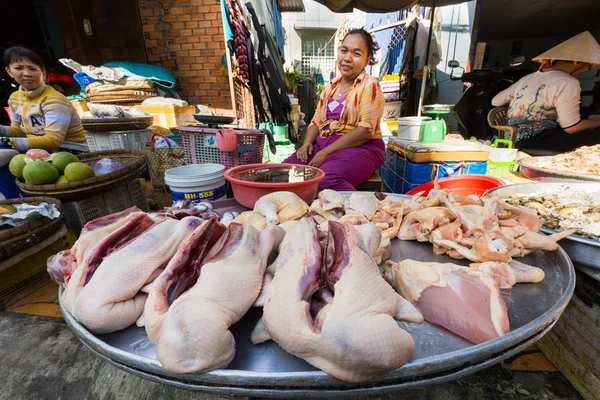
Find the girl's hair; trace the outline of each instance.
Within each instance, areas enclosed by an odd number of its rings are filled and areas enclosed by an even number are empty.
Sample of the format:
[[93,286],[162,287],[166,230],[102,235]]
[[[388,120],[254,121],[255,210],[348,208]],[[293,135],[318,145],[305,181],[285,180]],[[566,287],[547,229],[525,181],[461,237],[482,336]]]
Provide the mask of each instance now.
[[9,64],[25,60],[29,61],[38,66],[42,71],[46,70],[44,65],[40,57],[34,52],[24,47],[16,46],[8,48],[5,52],[3,56],[3,60],[5,67],[9,67]]
[[367,45],[367,55],[371,57],[370,65],[374,65],[376,63],[375,56],[376,52],[381,48],[374,40],[370,33],[363,29],[353,29],[348,32],[344,37],[344,41],[349,35],[360,35],[365,41]]

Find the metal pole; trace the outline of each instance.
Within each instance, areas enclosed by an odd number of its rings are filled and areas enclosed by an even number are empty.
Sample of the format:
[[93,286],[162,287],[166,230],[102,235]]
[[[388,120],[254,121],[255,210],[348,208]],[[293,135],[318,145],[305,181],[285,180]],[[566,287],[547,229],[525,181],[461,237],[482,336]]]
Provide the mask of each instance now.
[[425,58],[425,65],[428,65],[429,57],[430,50],[433,32],[433,26],[436,8],[436,0],[433,0],[431,9],[430,26]]
[[427,45],[424,65],[422,78],[420,95],[417,113],[417,116],[420,117],[423,104],[424,100],[425,89],[427,81],[429,70],[428,66],[430,49],[433,32],[433,23],[435,15],[436,7],[436,0],[433,0],[432,7],[431,17],[430,22],[429,35]]

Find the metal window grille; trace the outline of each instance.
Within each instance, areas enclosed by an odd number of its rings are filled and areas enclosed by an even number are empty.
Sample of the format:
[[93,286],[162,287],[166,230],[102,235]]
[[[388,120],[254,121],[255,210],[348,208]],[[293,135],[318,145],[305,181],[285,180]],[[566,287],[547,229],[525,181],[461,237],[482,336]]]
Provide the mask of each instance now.
[[331,71],[335,69],[335,58],[334,43],[326,36],[324,37],[302,37],[302,49],[301,72],[305,75],[311,75],[315,73],[322,73],[327,71]]

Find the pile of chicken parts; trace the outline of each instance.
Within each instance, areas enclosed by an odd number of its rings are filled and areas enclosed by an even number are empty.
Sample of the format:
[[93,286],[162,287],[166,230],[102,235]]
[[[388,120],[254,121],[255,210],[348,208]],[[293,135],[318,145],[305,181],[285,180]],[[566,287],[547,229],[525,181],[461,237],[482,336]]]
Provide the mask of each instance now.
[[[134,324],[145,327],[149,339],[156,344],[159,361],[166,370],[177,373],[198,373],[226,367],[235,356],[235,340],[229,329],[253,306],[263,307],[263,316],[251,335],[254,344],[274,339],[282,348],[338,379],[355,382],[367,380],[402,366],[413,356],[414,340],[398,325],[397,320],[420,323],[425,319],[479,344],[509,332],[507,310],[499,291],[520,282],[540,282],[545,275],[541,269],[513,261],[511,257],[522,256],[538,248],[553,250],[560,236],[546,236],[536,233],[541,224],[533,210],[507,204],[496,198],[463,197],[435,189],[427,197],[416,196],[409,200],[357,192],[347,198],[333,191],[323,191],[310,207],[291,192],[278,192],[259,198],[253,211],[220,219],[211,211],[202,217],[162,213],[154,217],[134,208],[87,223],[74,247],[49,258],[47,268],[54,281],[64,286],[62,304],[73,317],[93,333],[101,334],[118,331]],[[413,260],[387,261],[383,275],[377,263],[389,257],[390,241],[394,238],[432,242],[436,253],[472,260],[471,268],[452,264],[422,263]]]

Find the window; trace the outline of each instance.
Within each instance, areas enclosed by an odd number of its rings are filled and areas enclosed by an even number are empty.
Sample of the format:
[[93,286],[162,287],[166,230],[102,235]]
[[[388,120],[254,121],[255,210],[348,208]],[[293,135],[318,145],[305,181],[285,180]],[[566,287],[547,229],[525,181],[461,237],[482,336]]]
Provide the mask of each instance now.
[[[302,51],[301,72],[307,76],[317,73],[327,73],[336,69],[335,68],[334,39],[330,40],[331,36],[314,37],[316,36],[304,36],[302,39]],[[324,79],[329,80],[327,75]],[[320,52],[318,51],[324,49]]]

